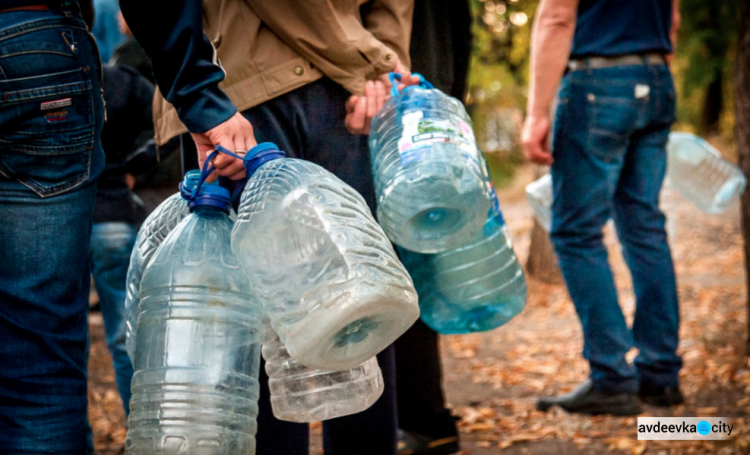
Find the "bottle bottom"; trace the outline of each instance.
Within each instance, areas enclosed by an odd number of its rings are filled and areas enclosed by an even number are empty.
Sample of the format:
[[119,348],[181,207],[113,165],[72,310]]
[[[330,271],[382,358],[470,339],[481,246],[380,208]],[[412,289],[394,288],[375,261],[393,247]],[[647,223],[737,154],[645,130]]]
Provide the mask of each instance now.
[[441,334],[465,334],[492,330],[505,324],[522,311],[526,301],[526,292],[521,295],[509,296],[501,302],[495,302],[491,305],[481,306],[467,310],[460,305],[452,304],[434,298],[420,303],[421,315],[422,320],[435,331]]
[[[283,395],[272,395],[271,399],[274,415],[281,420],[304,423],[304,422],[323,421],[364,411],[374,404],[383,393],[384,387],[382,375],[376,363],[376,368],[370,375],[362,379],[332,386],[326,389],[317,389],[296,393],[290,393]],[[315,380],[320,381],[326,373],[320,372]]]

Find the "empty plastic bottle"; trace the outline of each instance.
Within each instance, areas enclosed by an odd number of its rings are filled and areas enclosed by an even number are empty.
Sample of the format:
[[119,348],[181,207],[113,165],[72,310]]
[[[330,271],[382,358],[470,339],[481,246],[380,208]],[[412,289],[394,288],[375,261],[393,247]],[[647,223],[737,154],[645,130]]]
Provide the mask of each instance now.
[[526,301],[527,289],[524,273],[513,250],[506,226],[493,192],[494,203],[482,231],[463,246],[444,252],[432,255],[419,254],[399,248],[401,259],[413,278],[420,300],[421,319],[440,334],[459,334],[491,330],[506,323],[523,310]]
[[188,200],[198,183],[200,176],[200,171],[190,171],[186,173],[179,192],[171,196],[161,203],[147,218],[139,230],[131,256],[127,277],[125,308],[126,312],[126,348],[132,363],[135,358],[135,349],[136,319],[140,298],[139,294],[141,281],[145,267],[163,241],[179,222],[189,215]]
[[689,133],[680,133],[676,132],[670,134],[667,146],[668,158],[668,164],[667,175],[671,185],[684,197],[703,211],[710,214],[724,212],[743,192],[746,185],[746,180],[742,172],[738,167],[724,159],[718,151],[703,139]]
[[416,294],[411,279],[397,257],[390,242],[373,218],[365,202],[357,192],[322,167],[302,160],[285,158],[272,143],[263,143],[246,154],[248,180],[243,193],[237,220],[232,233],[232,248],[263,299],[270,323],[294,359],[311,368],[326,370],[343,370],[357,367],[389,345],[412,325],[419,313]]
[[370,138],[370,149],[378,205],[377,214],[379,222],[390,239],[403,248],[422,253],[436,253],[460,246],[475,236],[481,229],[490,206],[489,181],[483,171],[484,159],[476,144],[469,116],[459,101],[423,82],[421,86],[408,87],[400,95],[396,90],[373,120]]
[[179,454],[254,454],[262,325],[262,307],[231,250],[231,228],[229,192],[219,186],[203,185],[190,202],[191,213],[166,238],[147,267],[141,285],[135,366],[126,450],[128,455]]
[[266,320],[262,342],[262,353],[266,363],[273,413],[277,419],[296,422],[309,422],[327,420],[367,410],[382,395],[384,384],[382,374],[375,357],[352,369],[336,371],[322,371],[308,368],[293,359]]
[[551,226],[552,185],[551,174],[547,174],[526,186],[526,198],[533,211],[536,218],[542,227],[549,233]]

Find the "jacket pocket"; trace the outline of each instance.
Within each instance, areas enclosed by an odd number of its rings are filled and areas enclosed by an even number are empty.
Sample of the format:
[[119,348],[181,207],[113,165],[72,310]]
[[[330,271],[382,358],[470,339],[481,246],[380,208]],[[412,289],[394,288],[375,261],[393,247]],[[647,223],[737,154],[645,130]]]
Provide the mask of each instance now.
[[0,81],[0,171],[6,176],[17,180],[43,197],[51,196],[76,187],[87,181],[90,174],[90,166],[95,138],[95,115],[92,85],[85,70],[80,68],[75,70],[14,80]]

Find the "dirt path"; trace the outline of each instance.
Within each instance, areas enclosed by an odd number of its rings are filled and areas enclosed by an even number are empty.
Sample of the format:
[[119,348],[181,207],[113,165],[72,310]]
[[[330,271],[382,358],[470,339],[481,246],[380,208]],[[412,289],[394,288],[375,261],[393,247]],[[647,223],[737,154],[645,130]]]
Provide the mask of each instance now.
[[[587,377],[587,365],[580,356],[582,346],[580,326],[564,286],[551,286],[529,279],[529,298],[526,310],[508,325],[489,333],[443,337],[442,344],[447,399],[461,420],[463,455],[515,454],[626,454],[631,455],[750,454],[750,376],[743,350],[745,336],[745,287],[738,214],[736,206],[721,215],[706,216],[667,188],[663,195],[663,207],[669,218],[670,240],[677,269],[682,318],[680,351],[686,361],[680,377],[688,403],[669,411],[648,407],[643,416],[724,416],[736,418],[737,437],[722,443],[636,442],[635,418],[585,417],[569,415],[559,410],[544,414],[532,409],[538,395],[562,393],[569,390]],[[125,433],[123,417],[110,360],[104,343],[100,316],[91,315],[92,342],[89,388],[90,414],[99,452],[103,455],[122,453]],[[523,187],[531,178],[530,169],[521,169],[514,183],[499,195],[517,252],[525,262],[532,223],[531,213],[523,198]],[[624,311],[631,319],[634,308],[632,286],[613,231],[609,228],[606,239]],[[319,453],[318,426],[313,428],[313,454]]]

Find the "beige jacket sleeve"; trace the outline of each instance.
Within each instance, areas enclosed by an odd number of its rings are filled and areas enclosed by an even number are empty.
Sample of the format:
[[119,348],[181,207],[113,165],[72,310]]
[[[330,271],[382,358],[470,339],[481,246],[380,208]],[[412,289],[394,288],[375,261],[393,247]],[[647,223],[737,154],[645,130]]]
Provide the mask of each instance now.
[[413,0],[374,0],[364,24],[360,18],[359,2],[351,0],[246,0],[262,21],[281,39],[326,75],[354,94],[363,94],[366,81],[392,70],[398,58],[407,59],[413,9]]
[[369,10],[364,17],[364,26],[373,36],[388,47],[396,52],[404,68],[410,68],[410,57],[409,52],[414,6],[414,0],[374,0],[370,6]]

